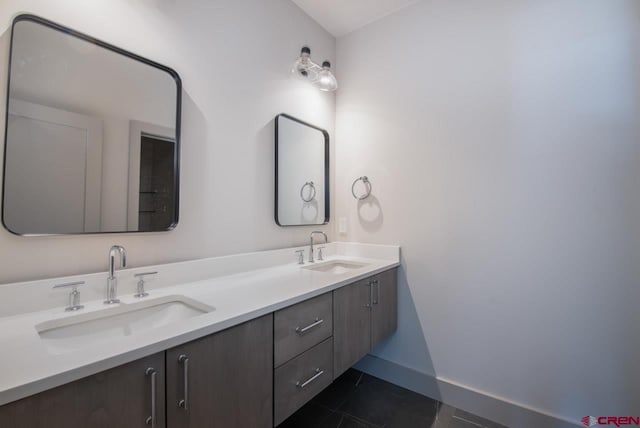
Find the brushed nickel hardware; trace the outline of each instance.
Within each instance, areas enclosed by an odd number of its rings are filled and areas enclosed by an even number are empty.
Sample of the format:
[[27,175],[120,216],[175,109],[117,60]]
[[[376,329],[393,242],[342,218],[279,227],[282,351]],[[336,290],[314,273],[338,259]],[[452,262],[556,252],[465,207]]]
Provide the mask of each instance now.
[[321,251],[325,248],[323,245],[322,247],[318,247],[318,261],[323,261],[323,251]]
[[157,375],[157,371],[152,367],[150,367],[145,370],[145,375],[151,377],[151,414],[145,421],[145,425],[151,425],[152,428],[156,428],[156,403],[157,399],[156,394],[156,389],[157,383],[156,379]]
[[317,234],[321,234],[324,236],[325,240],[325,245],[328,241],[327,235],[324,232],[320,231],[312,231],[310,235],[310,248],[309,257],[308,261],[311,263],[314,263],[314,235]]
[[125,248],[119,245],[115,245],[111,247],[109,254],[109,276],[107,280],[106,297],[105,304],[109,304],[120,303],[120,301],[117,297],[117,279],[115,276],[115,262],[116,254],[120,254],[120,262],[121,268],[126,268],[126,253]]
[[372,309],[373,301],[373,282],[374,281],[370,280],[368,282],[363,285],[370,287],[369,288],[369,302],[363,306],[370,310]]
[[324,371],[319,368],[316,368],[315,373],[312,377],[303,382],[298,381],[296,382],[296,386],[300,388],[304,388],[324,374]]
[[69,296],[69,303],[65,310],[66,311],[76,311],[85,307],[79,304],[80,293],[77,289],[78,286],[85,284],[85,281],[75,281],[77,282],[72,282],[60,284],[57,284],[53,286],[54,289],[71,287],[72,289]]
[[[315,185],[313,181],[309,181],[311,182],[307,182],[301,187],[300,191],[300,195],[301,199],[305,202],[310,202],[315,198],[316,194],[316,190]],[[309,194],[310,194],[308,198],[305,198],[304,193],[304,191],[307,186],[310,188]]]
[[375,286],[376,292],[375,294],[376,296],[372,303],[372,304],[377,305],[379,304],[380,296],[380,286],[379,281],[378,279],[374,279],[372,282],[373,286]]
[[303,328],[299,327],[299,326],[295,328],[296,333],[300,334],[298,335],[302,335],[304,334],[308,331],[320,325],[325,321],[316,317],[314,322]]
[[178,402],[178,407],[184,409],[185,411],[188,410],[188,390],[189,368],[189,359],[186,354],[181,354],[178,358],[178,362],[183,365],[184,398]]
[[[370,196],[372,189],[372,185],[370,181],[367,176],[363,176],[358,178],[353,182],[351,189],[353,197],[358,200],[363,200]],[[362,181],[366,188],[366,190],[364,194],[359,196],[356,195],[355,190],[355,185],[356,185],[358,181]]]
[[154,275],[158,273],[157,271],[152,271],[154,272],[146,272],[134,274],[134,277],[138,277],[139,279],[137,283],[137,293],[133,295],[135,296],[133,297],[140,298],[145,297],[149,295],[149,293],[145,292],[144,285],[145,287],[145,276],[150,275]]
[[298,254],[298,264],[303,265],[304,263],[304,250],[298,250],[294,252]]

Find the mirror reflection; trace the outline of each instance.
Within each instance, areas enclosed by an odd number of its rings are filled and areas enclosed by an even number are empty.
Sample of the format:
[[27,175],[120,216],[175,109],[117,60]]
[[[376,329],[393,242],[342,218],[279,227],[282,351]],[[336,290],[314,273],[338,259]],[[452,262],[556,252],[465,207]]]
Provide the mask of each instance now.
[[310,225],[318,225],[328,223],[329,216],[329,137],[326,131],[288,115],[280,114],[276,119],[276,223],[281,226]]
[[178,218],[178,172],[180,96],[180,79],[173,70],[126,52],[37,17],[22,15],[14,20],[11,49],[3,191],[3,223],[8,230],[18,235],[164,231],[174,227]]

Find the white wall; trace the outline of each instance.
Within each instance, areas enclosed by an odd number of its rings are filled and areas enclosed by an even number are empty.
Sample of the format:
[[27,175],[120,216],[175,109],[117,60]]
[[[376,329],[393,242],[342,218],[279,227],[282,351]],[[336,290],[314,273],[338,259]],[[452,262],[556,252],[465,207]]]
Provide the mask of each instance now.
[[[640,310],[640,78],[640,3],[635,0],[485,1],[437,0],[420,2],[337,40],[340,89],[337,99],[337,210],[334,218],[346,217],[349,221],[348,241],[402,244],[403,266],[400,288],[400,327],[395,337],[374,352],[379,357],[479,391],[575,421],[586,415],[624,415],[637,413],[640,396]],[[373,183],[373,197],[359,206],[350,194],[351,181],[366,174]]]
[[[303,45],[308,44],[318,58],[334,59],[335,39],[288,0],[261,1],[205,0],[180,2],[111,0],[91,1],[4,0],[0,8],[0,81],[6,81],[10,20],[19,12],[35,13],[176,69],[183,79],[183,95],[180,223],[174,231],[166,233],[25,238],[12,235],[4,229],[0,230],[0,283],[105,270],[109,245],[125,245],[132,266],[303,244],[308,240],[309,228],[278,228],[273,219],[274,170],[273,119],[278,113],[286,112],[328,130],[333,137],[336,98],[288,77],[289,69]],[[1,108],[0,129],[4,129],[4,104]],[[0,99],[5,99],[5,85],[0,85]]]

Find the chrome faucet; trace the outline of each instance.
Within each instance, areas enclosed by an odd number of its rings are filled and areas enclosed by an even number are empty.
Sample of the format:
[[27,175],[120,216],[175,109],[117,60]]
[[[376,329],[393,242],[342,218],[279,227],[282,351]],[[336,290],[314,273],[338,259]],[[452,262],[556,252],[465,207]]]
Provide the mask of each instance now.
[[314,243],[314,235],[317,234],[321,234],[323,235],[325,240],[325,244],[328,243],[328,239],[326,234],[324,232],[318,231],[312,231],[310,237],[310,252],[308,261],[311,263],[315,262],[314,257],[314,247],[313,249]]
[[116,297],[117,291],[117,279],[115,276],[115,262],[116,254],[119,253],[120,255],[120,262],[121,268],[126,268],[126,253],[125,248],[119,245],[115,245],[111,247],[109,254],[109,275],[107,280],[106,299],[103,303],[108,304],[120,303],[120,300]]

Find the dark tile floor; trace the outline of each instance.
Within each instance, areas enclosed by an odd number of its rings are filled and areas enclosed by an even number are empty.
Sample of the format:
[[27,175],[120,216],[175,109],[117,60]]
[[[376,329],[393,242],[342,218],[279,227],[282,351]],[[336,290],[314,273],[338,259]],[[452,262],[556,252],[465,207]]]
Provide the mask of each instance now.
[[504,428],[506,427],[447,405],[363,373],[351,368],[306,405],[280,425],[279,428],[432,428]]

